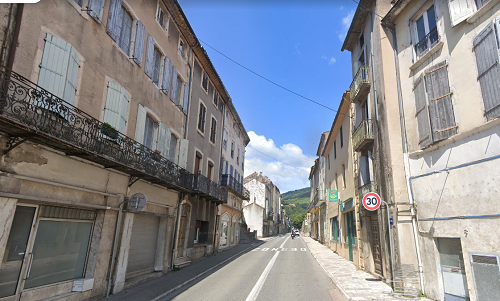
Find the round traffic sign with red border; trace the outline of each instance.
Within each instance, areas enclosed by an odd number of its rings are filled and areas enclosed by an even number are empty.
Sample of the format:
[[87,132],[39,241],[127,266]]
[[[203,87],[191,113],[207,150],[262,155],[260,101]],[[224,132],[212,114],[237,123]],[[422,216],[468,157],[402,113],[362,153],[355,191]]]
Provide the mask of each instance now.
[[378,209],[380,207],[381,201],[380,196],[376,193],[370,192],[365,195],[362,200],[364,208],[370,211],[374,211]]

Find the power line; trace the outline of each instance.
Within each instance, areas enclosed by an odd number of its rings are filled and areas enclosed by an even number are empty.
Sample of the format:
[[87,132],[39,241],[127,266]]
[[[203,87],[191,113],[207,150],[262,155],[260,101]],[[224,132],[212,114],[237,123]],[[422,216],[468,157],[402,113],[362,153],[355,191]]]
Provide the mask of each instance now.
[[[357,1],[355,0],[351,0],[360,6],[363,10],[367,12],[371,12],[371,10],[370,10],[364,6],[363,5],[359,5],[361,4]],[[374,14],[378,16],[382,19],[384,18],[384,17],[380,15],[373,11]]]
[[264,155],[265,156],[277,161],[283,164],[299,170],[304,171],[304,168],[301,168],[294,166],[291,165],[281,161],[256,149],[248,145],[246,147],[250,148]]

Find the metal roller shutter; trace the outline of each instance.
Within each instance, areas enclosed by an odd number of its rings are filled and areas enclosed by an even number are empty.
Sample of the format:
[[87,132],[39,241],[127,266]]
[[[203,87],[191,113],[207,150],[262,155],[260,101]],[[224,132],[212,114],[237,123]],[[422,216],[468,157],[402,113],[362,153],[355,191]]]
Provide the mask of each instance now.
[[127,278],[131,278],[136,276],[154,271],[154,267],[156,254],[158,235],[160,221],[160,217],[140,214],[136,214],[134,217],[133,227],[130,244],[127,271]]

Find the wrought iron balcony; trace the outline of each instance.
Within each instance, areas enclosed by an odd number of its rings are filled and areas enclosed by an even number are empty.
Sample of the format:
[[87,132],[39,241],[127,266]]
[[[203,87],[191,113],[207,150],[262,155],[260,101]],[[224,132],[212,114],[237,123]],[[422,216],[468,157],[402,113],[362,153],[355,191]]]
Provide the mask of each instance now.
[[77,108],[73,106],[14,72],[0,66],[0,130],[9,134],[11,147],[8,151],[19,142],[28,140],[54,148],[64,152],[68,155],[79,157],[102,165],[107,168],[112,168],[133,176],[131,180],[138,178],[179,191],[189,192],[192,188],[192,180],[187,171],[145,146],[111,128]]
[[435,27],[414,46],[417,58],[419,58],[430,49],[438,42],[440,37],[439,36],[438,32],[437,27]]
[[357,103],[361,102],[368,93],[371,85],[369,74],[370,70],[370,67],[366,65],[362,65],[358,70],[350,86],[350,98],[353,103]]
[[364,119],[358,126],[354,131],[352,136],[353,144],[353,148],[355,152],[361,152],[368,149],[372,144],[374,140],[373,125],[373,121],[370,119]]
[[358,187],[358,192],[360,200],[361,199],[365,196],[364,195],[370,192],[373,192],[378,193],[378,187],[377,182],[372,181],[368,183],[367,183],[362,186]]
[[233,192],[239,195],[242,199],[246,200],[250,200],[250,193],[243,185],[243,184],[238,182],[234,177],[229,174],[224,174],[221,176],[221,180],[220,185],[229,189]]
[[207,199],[212,200],[218,203],[227,203],[228,192],[216,183],[212,181],[206,177],[200,174],[192,174],[188,177],[192,178],[192,190],[199,194],[201,196]]

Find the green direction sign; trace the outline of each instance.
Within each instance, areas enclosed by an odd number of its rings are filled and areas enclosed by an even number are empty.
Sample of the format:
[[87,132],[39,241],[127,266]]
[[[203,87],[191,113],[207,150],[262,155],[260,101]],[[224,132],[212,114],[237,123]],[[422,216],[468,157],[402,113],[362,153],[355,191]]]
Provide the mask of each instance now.
[[329,190],[328,193],[329,202],[338,202],[339,198],[338,200],[338,190]]

